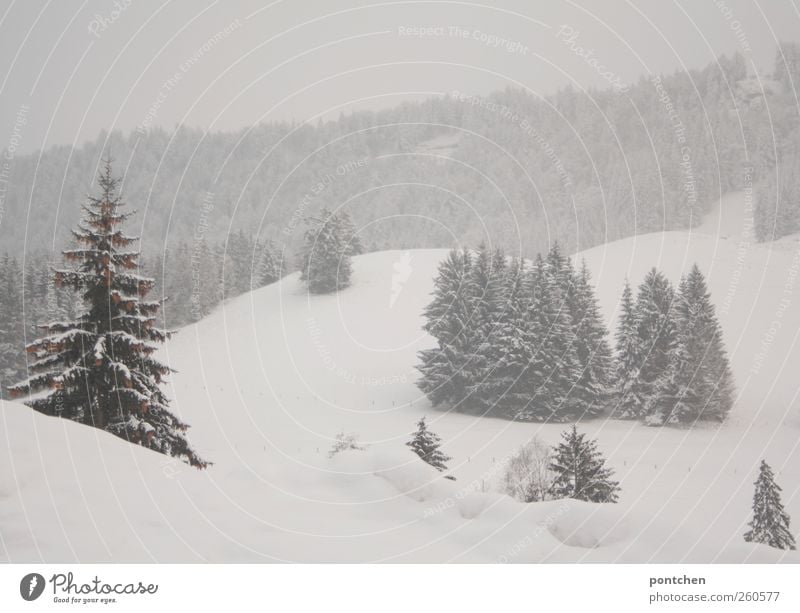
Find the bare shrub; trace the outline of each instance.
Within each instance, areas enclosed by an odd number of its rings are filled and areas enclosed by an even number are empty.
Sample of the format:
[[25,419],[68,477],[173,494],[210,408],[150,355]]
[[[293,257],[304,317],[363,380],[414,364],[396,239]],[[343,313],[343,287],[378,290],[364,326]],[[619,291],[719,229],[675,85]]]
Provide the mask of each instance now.
[[503,475],[501,487],[503,492],[522,502],[536,502],[548,499],[554,476],[549,468],[553,449],[535,437],[520,447],[520,448],[508,461]]

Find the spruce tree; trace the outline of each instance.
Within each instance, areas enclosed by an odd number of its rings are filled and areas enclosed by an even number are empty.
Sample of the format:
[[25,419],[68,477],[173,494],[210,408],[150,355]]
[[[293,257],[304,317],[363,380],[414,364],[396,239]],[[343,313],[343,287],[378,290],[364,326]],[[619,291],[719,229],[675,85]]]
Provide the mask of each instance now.
[[528,323],[528,335],[532,345],[532,355],[526,375],[526,386],[529,391],[529,400],[525,407],[518,412],[515,418],[522,421],[569,421],[583,416],[585,407],[575,393],[575,386],[580,376],[580,367],[577,355],[577,347],[572,320],[564,301],[557,277],[538,254],[531,273],[530,288],[530,317]]
[[599,451],[595,440],[587,440],[584,434],[578,434],[574,424],[572,428],[562,433],[562,441],[555,447],[550,468],[556,475],[551,490],[554,498],[572,498],[592,502],[602,502],[617,503],[620,484],[612,479],[613,470],[605,466],[605,460]]
[[305,242],[301,260],[301,280],[305,281],[311,294],[323,294],[338,291],[349,286],[352,271],[351,256],[354,243],[346,234],[347,230],[340,217],[323,208],[318,217],[310,217],[306,220],[308,227],[305,234]]
[[673,351],[678,338],[673,309],[674,291],[671,284],[662,273],[653,268],[640,285],[636,305],[637,332],[640,355],[640,363],[635,380],[631,383],[631,394],[642,402],[639,406],[641,413],[637,416],[645,419],[646,423],[654,425],[662,423],[666,417],[661,406],[652,402],[658,398],[659,387],[662,383],[662,374],[670,370]]
[[575,280],[572,273],[574,272],[570,258],[562,254],[560,244],[556,240],[550,249],[546,257],[546,267],[554,279],[560,289],[562,297],[566,298],[570,292],[570,287]]
[[253,271],[253,247],[250,239],[240,228],[237,232],[229,234],[223,246],[224,257],[221,258],[222,268],[222,285],[225,298],[235,297],[251,290],[252,286],[252,279],[259,277]]
[[220,253],[203,238],[192,244],[189,254],[190,263],[189,280],[189,301],[190,321],[197,321],[208,315],[223,300],[223,293],[221,263]]
[[462,372],[467,388],[467,397],[462,408],[470,410],[486,415],[493,411],[497,398],[493,391],[492,379],[496,365],[492,360],[493,347],[496,343],[496,327],[506,308],[505,292],[506,280],[506,255],[499,249],[491,253],[485,244],[481,244],[473,260],[467,285],[469,306],[469,320],[465,330],[465,344],[466,358]]
[[17,260],[6,253],[0,260],[0,386],[0,390],[4,392],[9,383],[17,380],[24,375],[24,334],[22,290],[22,273],[21,268]]
[[278,249],[271,239],[264,244],[260,246],[262,253],[259,269],[259,283],[261,287],[278,281],[284,276],[285,270],[283,259],[283,255]]
[[567,273],[574,278],[568,289],[567,301],[571,316],[576,343],[576,350],[580,371],[580,375],[576,383],[575,395],[581,405],[580,410],[583,415],[594,416],[600,413],[608,403],[613,379],[613,359],[607,339],[607,330],[595,295],[587,265],[584,259],[580,271],[574,274],[571,265],[567,265]]
[[432,466],[441,472],[448,470],[446,463],[452,459],[445,455],[440,449],[440,437],[427,428],[426,419],[423,415],[417,423],[417,429],[413,434],[413,438],[406,443],[423,461]]
[[437,342],[437,346],[419,353],[421,364],[417,367],[422,375],[417,384],[434,406],[442,403],[459,404],[467,395],[467,384],[463,371],[469,353],[467,344],[469,336],[467,327],[470,320],[470,297],[473,293],[469,288],[471,276],[470,271],[472,264],[469,252],[460,250],[451,250],[446,259],[439,264],[437,276],[434,281],[433,299],[423,312],[426,322],[423,327]]
[[796,550],[795,540],[790,530],[790,519],[783,507],[780,497],[781,488],[775,483],[772,471],[766,461],[762,460],[758,477],[755,483],[755,491],[753,501],[753,517],[748,524],[750,528],[744,535],[744,541],[765,544],[777,549],[790,550]]
[[492,341],[486,354],[488,362],[493,365],[491,374],[482,381],[482,394],[492,402],[491,413],[494,416],[513,418],[529,404],[531,391],[528,385],[528,369],[534,354],[535,341],[532,332],[529,290],[527,284],[529,277],[523,262],[515,259],[511,262],[505,275],[504,308],[499,312],[494,328]]
[[668,422],[686,424],[701,420],[724,421],[733,403],[733,380],[725,349],[721,330],[704,276],[695,264],[681,284],[677,304],[678,342],[682,348],[676,370],[676,380],[679,395]]
[[161,303],[143,300],[154,285],[154,280],[137,274],[139,253],[128,248],[139,239],[125,234],[121,226],[134,212],[124,212],[124,204],[117,194],[118,180],[112,177],[111,162],[107,161],[99,177],[100,198],[90,197],[82,221],[73,232],[77,247],[62,252],[67,261],[76,263],[74,268],[55,271],[54,282],[59,287],[67,287],[81,294],[85,309],[76,319],[50,322],[41,326],[46,335],[28,345],[27,350],[33,357],[30,378],[10,388],[14,396],[28,396],[27,404],[41,413],[70,419],[105,430],[129,441],[183,460],[201,469],[207,465],[190,446],[184,434],[188,426],[169,411],[169,401],[160,388],[170,368],[153,357],[159,343],[163,343],[170,334],[154,326]]
[[634,419],[639,417],[642,413],[643,400],[636,395],[635,384],[641,364],[640,340],[638,334],[638,324],[630,284],[626,278],[620,305],[620,315],[615,338],[617,354],[616,359],[616,381],[617,401],[614,416],[623,419]]
[[691,425],[700,420],[724,421],[733,401],[733,388],[732,377],[723,345],[722,335],[704,278],[698,267],[694,265],[688,275],[682,278],[675,301],[676,341],[672,349],[668,366],[662,373],[648,411],[653,421],[657,419],[673,425]]
[[337,234],[341,239],[344,245],[345,253],[350,256],[355,256],[364,253],[364,249],[362,243],[350,216],[345,210],[339,210],[331,216],[332,223],[335,225]]

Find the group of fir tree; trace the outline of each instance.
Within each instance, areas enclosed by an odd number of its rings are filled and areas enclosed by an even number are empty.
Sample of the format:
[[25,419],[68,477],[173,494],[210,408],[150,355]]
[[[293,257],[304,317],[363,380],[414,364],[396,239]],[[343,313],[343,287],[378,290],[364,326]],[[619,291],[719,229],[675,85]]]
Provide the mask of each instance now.
[[83,209],[83,220],[73,232],[76,246],[63,252],[65,260],[74,264],[71,268],[55,270],[52,281],[57,288],[67,288],[81,297],[83,307],[75,318],[51,321],[40,325],[45,335],[26,346],[32,359],[27,379],[10,387],[12,397],[25,397],[27,405],[44,414],[68,419],[101,429],[134,443],[183,460],[200,469],[208,465],[191,447],[185,435],[188,426],[170,411],[169,400],[160,388],[171,369],[153,356],[159,345],[170,335],[155,325],[161,302],[146,300],[155,280],[139,275],[139,253],[130,247],[139,239],[126,234],[121,227],[134,212],[127,211],[117,191],[118,181],[113,175],[109,160],[99,177],[100,197],[91,197]]
[[305,282],[311,294],[325,294],[338,291],[349,286],[352,272],[351,257],[362,253],[363,249],[355,228],[346,211],[332,212],[323,208],[319,215],[306,218],[307,227],[304,237],[304,245],[300,258],[301,280]]
[[625,284],[616,339],[617,354],[614,358],[606,340],[607,333],[586,264],[576,270],[555,244],[545,258],[538,254],[532,264],[513,258],[509,260],[501,250],[491,252],[483,245],[476,251],[452,250],[438,268],[432,300],[425,310],[425,330],[438,341],[436,347],[420,352],[420,387],[434,405],[444,404],[457,410],[523,421],[569,421],[596,416],[609,407],[616,418],[640,419],[651,425],[690,425],[700,420],[723,421],[733,402],[733,382],[718,321],[703,275],[696,266],[681,280],[677,293],[664,275],[654,269],[644,278],[635,301],[629,284]]
[[263,240],[252,237],[240,230],[230,234],[224,242],[210,242],[204,238],[190,242],[181,241],[176,246],[163,248],[157,255],[140,261],[142,269],[159,278],[155,292],[169,297],[161,314],[168,327],[178,327],[195,322],[208,315],[221,301],[281,280],[286,272],[286,265],[282,250],[271,240]]
[[516,258],[507,258],[502,250],[490,251],[484,244],[476,251],[453,249],[439,267],[432,301],[425,310],[425,328],[437,341],[437,347],[420,352],[422,376],[418,384],[434,405],[446,404],[462,411],[523,421],[570,421],[599,414],[607,404],[613,383],[613,359],[606,337],[606,332],[586,265],[577,270],[556,244],[545,258],[538,256],[532,264]]
[[617,404],[614,415],[624,419],[639,419],[650,425],[691,425],[699,421],[724,421],[734,401],[733,380],[725,350],[721,331],[704,277],[695,264],[688,274],[682,278],[676,292],[663,274],[654,268],[649,272],[639,287],[635,303],[630,287],[626,281],[621,301],[621,312],[616,335],[617,347]]

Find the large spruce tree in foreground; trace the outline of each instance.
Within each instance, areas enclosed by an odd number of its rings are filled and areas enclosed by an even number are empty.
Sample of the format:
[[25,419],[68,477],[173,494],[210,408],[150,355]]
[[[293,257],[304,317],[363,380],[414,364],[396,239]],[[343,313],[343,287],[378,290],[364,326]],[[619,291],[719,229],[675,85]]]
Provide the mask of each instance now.
[[744,541],[765,544],[778,549],[791,550],[796,549],[795,540],[789,528],[790,518],[784,510],[780,497],[781,488],[775,483],[771,467],[762,459],[758,478],[755,484],[755,491],[753,501],[753,517],[748,524],[750,528],[744,535]]
[[55,271],[54,280],[57,287],[67,287],[81,295],[85,309],[76,319],[64,321],[53,321],[40,326],[47,335],[28,345],[27,350],[33,357],[30,378],[10,388],[15,397],[28,396],[27,404],[41,413],[70,419],[105,430],[129,441],[183,460],[201,469],[207,465],[190,446],[184,434],[188,426],[170,412],[167,398],[159,387],[171,369],[153,357],[157,344],[165,341],[169,334],[156,326],[156,315],[162,303],[143,300],[154,285],[154,280],[137,274],[139,253],[128,248],[139,239],[125,234],[121,226],[134,212],[124,212],[124,205],[117,193],[117,180],[112,175],[111,162],[107,161],[99,177],[100,197],[89,197],[82,221],[73,233],[78,247],[63,252],[67,261],[75,263],[75,268]]
[[555,447],[550,468],[556,474],[551,489],[552,495],[556,498],[572,498],[592,502],[605,502],[614,503],[618,501],[619,484],[612,479],[613,470],[605,466],[605,460],[597,449],[597,441],[587,440],[585,434],[578,434],[576,426],[562,433],[562,442]]

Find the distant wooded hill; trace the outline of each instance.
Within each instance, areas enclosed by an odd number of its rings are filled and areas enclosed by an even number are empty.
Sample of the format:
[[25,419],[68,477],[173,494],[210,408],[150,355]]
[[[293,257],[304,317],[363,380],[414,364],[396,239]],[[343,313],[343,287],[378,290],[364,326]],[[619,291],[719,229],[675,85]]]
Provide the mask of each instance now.
[[17,156],[9,173],[0,238],[4,249],[18,256],[23,245],[60,249],[66,244],[94,178],[99,159],[110,154],[125,177],[122,193],[131,207],[137,209],[145,257],[155,257],[165,246],[175,249],[182,242],[223,241],[230,231],[244,230],[253,240],[271,241],[293,254],[302,238],[303,218],[324,208],[346,207],[354,220],[366,249],[441,247],[497,241],[528,256],[558,240],[568,252],[639,233],[688,227],[724,192],[756,186],[755,224],[760,240],[800,230],[800,171],[798,167],[798,108],[793,86],[800,83],[800,53],[795,45],[783,45],[771,76],[749,77],[743,56],[723,57],[703,70],[638,81],[627,92],[563,90],[547,99],[513,88],[482,98],[466,91],[378,112],[358,112],[315,124],[265,123],[240,132],[207,134],[195,129],[104,134],[80,148],[54,147],[40,155]]

